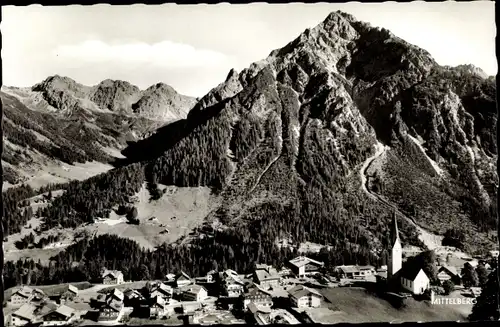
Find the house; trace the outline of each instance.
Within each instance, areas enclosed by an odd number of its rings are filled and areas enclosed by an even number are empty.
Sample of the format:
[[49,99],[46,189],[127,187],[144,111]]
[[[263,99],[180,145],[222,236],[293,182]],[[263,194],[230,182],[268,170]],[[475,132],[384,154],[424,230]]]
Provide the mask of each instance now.
[[44,326],[55,326],[66,325],[70,323],[74,320],[76,316],[75,314],[75,310],[65,305],[60,305],[57,309],[53,310],[46,314],[42,316],[43,323],[41,324]]
[[204,300],[208,297],[208,293],[206,289],[202,286],[198,285],[191,285],[183,294],[183,298],[187,301],[194,301],[199,302]]
[[129,289],[131,288],[127,289],[123,292],[124,296],[124,300],[130,300],[128,301],[135,300],[141,300],[144,298],[142,294],[138,291],[134,289]]
[[29,287],[25,286],[23,286],[14,293],[12,295],[10,298],[10,302],[11,306],[18,307],[28,303],[32,299],[33,293],[33,289]]
[[68,285],[65,291],[60,295],[60,299],[63,300],[71,300],[78,296],[78,292],[79,292],[78,288],[72,285]]
[[313,308],[318,308],[321,304],[321,299],[324,297],[320,293],[314,290],[307,287],[301,285],[297,285],[297,286],[293,288],[288,291],[290,300],[293,306],[297,308],[307,308],[305,307]]
[[223,284],[224,293],[229,297],[237,297],[244,293],[244,284],[239,278],[232,276],[231,276],[224,279]]
[[[115,289],[114,291],[118,291],[119,293],[115,292],[111,292],[106,299],[103,305],[100,307],[98,321],[114,321],[118,320],[121,316],[123,312],[124,305],[123,300],[123,293],[120,291]],[[120,302],[119,295],[121,293],[122,297]]]
[[243,301],[243,307],[245,310],[248,309],[248,304],[253,303],[258,307],[264,307],[269,308],[273,305],[272,296],[270,293],[261,288],[258,285],[254,284],[249,288],[247,293],[243,294],[241,297]]
[[425,273],[422,268],[410,265],[405,265],[402,269],[400,274],[401,282],[401,286],[405,289],[415,294],[423,294],[426,290],[430,288],[430,281],[428,277]]
[[156,297],[152,298],[149,306],[150,312],[150,317],[158,318],[160,317],[164,317],[166,312],[165,308],[166,306],[166,302],[164,298],[160,296],[154,296]]
[[115,289],[107,294],[106,301],[113,300],[115,300],[119,302],[123,302],[124,300],[124,293],[121,291],[115,288]]
[[[415,294],[421,294],[430,288],[430,280],[423,270],[415,264],[407,263],[403,266],[402,261],[402,248],[397,225],[396,215],[394,213],[391,229],[391,242],[392,246],[388,263],[387,277],[386,282],[403,288]],[[383,273],[377,274],[377,282],[381,282]]]
[[210,272],[206,274],[206,282],[209,283],[215,282],[216,277],[217,275],[217,271],[213,270],[210,271]]
[[276,269],[271,266],[259,264],[257,263],[253,278],[255,283],[259,284],[262,288],[267,289],[273,288],[278,286],[281,278]]
[[181,287],[186,286],[192,284],[192,280],[191,279],[186,273],[182,272],[176,277],[176,283],[177,287]]
[[176,275],[171,273],[170,273],[166,275],[166,281],[169,282],[174,282],[176,278]]
[[32,293],[32,297],[31,301],[41,301],[47,297],[45,293],[40,289],[36,288],[37,289],[34,289]]
[[461,278],[460,274],[455,267],[451,266],[441,266],[439,267],[438,268],[438,274],[437,276],[440,281],[443,282],[447,280],[451,280],[455,285],[459,285],[461,281]]
[[206,276],[199,277],[195,277],[195,283],[214,283],[218,274],[218,272],[214,270],[212,270],[205,275]]
[[35,320],[35,316],[34,312],[36,311],[37,307],[31,304],[27,303],[22,305],[19,309],[11,314],[11,319],[10,321],[11,325],[16,326],[23,326],[29,324],[30,324]]
[[123,274],[121,271],[115,270],[105,270],[102,274],[102,283],[105,284],[120,284],[124,282]]
[[319,272],[319,269],[323,267],[324,263],[309,258],[304,256],[300,256],[296,258],[289,261],[289,265],[292,273],[300,277],[305,277],[306,275],[310,275]]
[[110,300],[112,301],[107,301],[101,308],[100,307],[98,320],[101,321],[115,321],[119,319],[122,314],[124,306],[123,303],[115,300]]
[[358,267],[360,272],[361,277],[364,278],[375,275],[376,274],[376,270],[374,266],[368,265],[364,265],[366,266],[360,266]]
[[172,287],[160,282],[160,283],[155,284],[152,289],[150,294],[150,298],[154,298],[158,296],[163,298],[165,300],[171,298],[173,293],[173,289]]

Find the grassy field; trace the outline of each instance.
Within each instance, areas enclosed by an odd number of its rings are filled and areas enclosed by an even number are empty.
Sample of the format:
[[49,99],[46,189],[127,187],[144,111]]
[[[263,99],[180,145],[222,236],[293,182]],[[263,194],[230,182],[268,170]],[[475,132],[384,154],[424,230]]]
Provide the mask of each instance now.
[[[5,261],[15,261],[22,258],[29,258],[36,261],[39,259],[46,264],[50,258],[63,251],[65,247],[75,242],[75,235],[85,231],[92,235],[113,234],[133,240],[145,248],[152,249],[166,242],[171,243],[176,241],[181,237],[188,234],[192,229],[201,224],[216,202],[209,188],[203,187],[185,187],[161,186],[165,191],[163,197],[155,201],[150,201],[150,194],[145,185],[137,194],[138,202],[134,204],[138,209],[140,224],[136,225],[128,224],[125,217],[119,216],[112,212],[109,219],[104,219],[93,224],[79,227],[75,229],[52,229],[34,238],[37,240],[50,234],[61,234],[60,243],[55,247],[18,250],[15,246],[15,242],[32,233],[41,223],[43,219],[33,218],[23,227],[20,233],[9,235],[8,241],[4,243]],[[33,197],[31,203],[34,211],[41,205],[49,205],[46,203],[36,203]]]
[[[145,185],[137,194],[138,202],[134,204],[138,210],[139,225],[128,224],[125,218],[111,212],[110,218],[101,222],[77,228],[77,230],[84,229],[92,234],[97,231],[97,235],[108,233],[131,239],[135,241],[145,248],[153,249],[157,246],[166,242],[169,243],[174,242],[183,235],[187,235],[191,230],[202,223],[207,214],[211,211],[214,201],[209,188],[203,187],[177,187],[169,186],[165,188],[165,194],[158,200],[150,201],[150,194]],[[168,230],[168,233],[163,231]]]
[[328,301],[324,304],[322,308],[310,310],[310,315],[317,323],[341,323],[386,322],[391,321],[395,322],[436,321],[466,321],[468,314],[473,306],[466,308],[462,306],[450,305],[446,306],[442,305],[433,305],[426,301],[417,301],[413,299],[408,299],[406,307],[399,309],[394,308],[389,302],[374,295],[361,288],[329,288],[320,291]]

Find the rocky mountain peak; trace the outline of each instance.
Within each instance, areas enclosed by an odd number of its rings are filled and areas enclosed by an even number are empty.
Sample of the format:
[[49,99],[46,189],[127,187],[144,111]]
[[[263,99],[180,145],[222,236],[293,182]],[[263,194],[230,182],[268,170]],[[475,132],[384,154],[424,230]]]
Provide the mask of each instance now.
[[123,111],[127,112],[132,104],[140,98],[140,89],[136,86],[124,81],[116,80],[106,79],[94,87],[93,92],[89,99],[101,108],[108,109],[112,111]]
[[72,92],[79,93],[78,95],[81,95],[86,92],[89,88],[81,84],[70,78],[65,76],[61,76],[56,74],[57,75],[50,76],[41,82],[33,86],[32,89],[34,91],[41,91],[41,92],[53,90],[68,90]]

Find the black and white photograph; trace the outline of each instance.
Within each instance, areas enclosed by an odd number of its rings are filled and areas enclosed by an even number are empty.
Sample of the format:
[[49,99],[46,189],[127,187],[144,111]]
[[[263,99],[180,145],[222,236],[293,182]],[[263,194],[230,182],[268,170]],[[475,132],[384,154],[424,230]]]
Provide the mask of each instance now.
[[484,324],[500,320],[497,140],[497,73],[495,1],[433,2],[407,2],[155,4],[33,5],[1,5],[2,207],[2,326],[82,326],[339,324],[464,322]]

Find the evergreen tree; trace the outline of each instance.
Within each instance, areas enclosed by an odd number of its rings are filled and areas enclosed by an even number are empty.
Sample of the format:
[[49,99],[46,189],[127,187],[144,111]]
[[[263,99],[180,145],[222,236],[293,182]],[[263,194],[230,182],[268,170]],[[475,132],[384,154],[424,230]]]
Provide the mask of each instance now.
[[462,277],[463,285],[466,287],[474,287],[478,286],[479,283],[479,279],[475,269],[469,263],[465,263],[462,272]]
[[489,273],[485,266],[483,264],[479,264],[476,269],[476,271],[478,278],[478,282],[480,286],[482,286],[488,281],[488,277]]
[[500,290],[499,288],[497,268],[495,268],[489,275],[487,283],[482,287],[482,291],[476,302],[473,307],[472,312],[469,317],[469,320],[473,321],[492,320],[496,321],[500,319],[499,298]]

